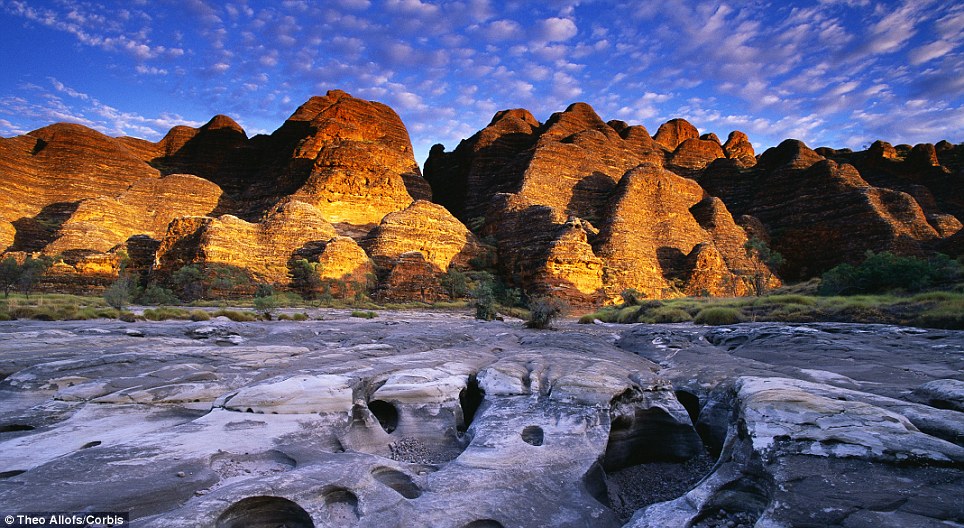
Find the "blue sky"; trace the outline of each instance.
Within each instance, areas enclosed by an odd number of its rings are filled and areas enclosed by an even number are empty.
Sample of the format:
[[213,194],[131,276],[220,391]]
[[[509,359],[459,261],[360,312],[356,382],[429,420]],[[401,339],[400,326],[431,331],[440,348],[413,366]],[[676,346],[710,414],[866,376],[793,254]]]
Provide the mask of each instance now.
[[664,121],[679,116],[724,139],[734,128],[746,132],[759,151],[791,136],[816,146],[860,148],[879,138],[895,144],[964,140],[964,3],[924,0],[877,2],[866,0],[823,0],[804,2],[642,0],[633,2],[554,0],[540,2],[481,0],[178,1],[0,0],[0,136],[11,137],[57,121],[79,122],[111,135],[130,135],[156,140],[177,123],[198,126],[219,112],[232,116],[251,134],[273,132],[304,100],[335,88],[393,106],[408,127],[420,164],[434,142],[449,149],[488,123],[496,110],[526,107],[541,121],[575,101],[590,103],[604,119],[620,119],[655,130]]

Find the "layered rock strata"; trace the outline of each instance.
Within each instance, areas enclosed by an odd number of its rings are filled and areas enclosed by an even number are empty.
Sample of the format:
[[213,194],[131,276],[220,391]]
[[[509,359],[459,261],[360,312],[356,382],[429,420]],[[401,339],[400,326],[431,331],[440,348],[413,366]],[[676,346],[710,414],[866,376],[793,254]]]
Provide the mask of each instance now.
[[[656,297],[700,292],[715,295],[743,295],[753,290],[753,277],[762,264],[748,257],[742,245],[748,239],[730,217],[727,222],[718,217],[730,215],[720,203],[712,221],[722,226],[719,238],[700,225],[689,209],[706,198],[700,185],[669,170],[688,175],[698,173],[715,160],[727,156],[715,135],[700,136],[695,127],[681,119],[664,124],[654,139],[644,128],[617,121],[605,122],[587,104],[577,103],[541,124],[521,109],[497,113],[488,127],[462,143],[451,154],[436,146],[426,164],[426,177],[433,185],[435,198],[472,228],[497,240],[500,267],[511,280],[530,292],[561,297],[572,304],[587,304],[616,299],[625,288],[634,288]],[[733,156],[753,156],[737,135],[730,149]],[[658,175],[638,184],[628,183],[642,173]],[[716,248],[717,237],[724,246]]]
[[700,184],[712,195],[720,197],[735,215],[751,215],[761,221],[770,234],[772,247],[786,258],[787,263],[781,270],[786,277],[798,279],[818,274],[843,261],[859,261],[868,250],[920,255],[937,243],[941,236],[930,224],[919,203],[910,194],[868,184],[854,166],[826,159],[799,141],[788,140],[764,153],[754,167],[745,170],[732,162],[715,162],[699,178]]

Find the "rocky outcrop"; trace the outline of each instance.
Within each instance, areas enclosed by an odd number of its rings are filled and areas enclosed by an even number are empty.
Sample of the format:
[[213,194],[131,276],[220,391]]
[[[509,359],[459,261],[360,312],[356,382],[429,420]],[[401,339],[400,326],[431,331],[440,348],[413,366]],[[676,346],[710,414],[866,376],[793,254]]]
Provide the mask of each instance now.
[[[712,162],[726,156],[715,135],[700,136],[696,128],[683,120],[673,120],[661,126],[657,142],[644,128],[619,121],[603,122],[591,107],[580,102],[553,116],[542,126],[527,112],[516,110],[497,113],[490,125],[449,153],[436,146],[426,164],[427,179],[436,186],[434,196],[482,234],[497,239],[500,267],[514,283],[532,293],[561,297],[571,304],[589,304],[617,297],[622,288],[641,287],[654,297],[690,291],[681,284],[697,267],[702,271],[699,292],[715,281],[709,292],[741,294],[749,292],[741,276],[758,265],[747,265],[743,242],[735,239],[717,259],[686,258],[701,241],[713,244],[712,236],[694,220],[688,209],[703,199],[704,192],[695,181],[688,180],[689,198],[678,198],[673,190],[665,192],[666,204],[656,200],[620,208],[615,205],[626,193],[623,182],[634,167],[644,165],[663,171],[663,167],[681,174],[696,175]],[[626,225],[615,230],[634,233],[639,219],[689,217],[689,223],[670,226],[657,235],[667,240],[660,265],[655,247],[640,246],[637,242],[603,242],[597,231],[611,233],[614,223]],[[642,287],[645,281],[616,279],[623,274],[651,276],[649,287]],[[644,184],[627,193],[634,196],[650,192]],[[728,264],[743,268],[734,274]],[[729,219],[733,231],[743,231]],[[708,270],[711,263],[725,268]],[[741,245],[738,252],[733,249],[734,242]],[[723,206],[721,215],[730,215]]]
[[425,258],[421,251],[409,251],[399,255],[392,261],[386,277],[375,296],[383,300],[405,302],[435,302],[450,298],[442,286],[440,280],[441,269]]
[[184,217],[172,221],[156,253],[156,269],[169,273],[189,264],[199,264],[203,268],[215,265],[229,266],[245,270],[257,281],[284,285],[289,282],[289,261],[297,250],[312,242],[329,241],[338,234],[314,206],[294,200],[287,200],[268,213],[256,224],[228,215],[218,217]]
[[755,151],[746,134],[739,131],[734,131],[729,134],[726,143],[722,146],[727,158],[737,160],[741,166],[748,167],[756,163]]
[[762,264],[748,257],[743,246],[747,240],[745,233],[736,225],[720,200],[707,197],[698,183],[653,165],[641,165],[626,174],[620,181],[608,219],[601,231],[596,246],[598,255],[606,262],[603,280],[608,297],[615,300],[624,289],[633,288],[651,298],[660,298],[677,293],[719,295],[744,295],[752,291],[752,284],[747,284],[749,279]]
[[413,251],[419,252],[424,256],[424,260],[439,270],[447,270],[450,266],[467,267],[471,259],[481,255],[483,248],[476,236],[472,233],[443,207],[427,201],[418,200],[403,210],[386,215],[379,224],[361,244],[374,261],[381,267],[390,268],[401,255]]
[[[346,274],[356,283],[366,283],[371,264],[360,248],[342,239],[329,244],[337,234],[363,237],[389,213],[404,210],[417,198],[431,199],[431,190],[414,160],[408,134],[396,113],[383,104],[358,99],[338,90],[305,102],[273,135],[249,137],[233,119],[219,114],[201,128],[176,126],[158,143],[128,137],[110,138],[80,125],[57,124],[17,138],[0,139],[0,240],[1,249],[71,256],[52,269],[52,273],[70,273],[72,283],[94,268],[116,270],[126,241],[133,236],[160,240],[157,269],[164,273],[189,263],[207,263],[235,267],[257,280],[285,283],[292,253],[310,243],[318,247],[312,257],[324,259],[329,266],[323,280],[340,281]],[[449,216],[445,229],[429,234],[447,236],[465,228]],[[467,247],[460,265],[470,258],[475,245],[466,243]],[[141,271],[148,274],[154,266],[146,265]]]
[[653,140],[670,150],[675,150],[685,141],[691,139],[698,139],[700,135],[696,127],[684,119],[677,118],[669,121],[663,124],[657,129],[657,133],[653,136]]
[[919,254],[940,237],[929,223],[917,201],[908,194],[870,185],[853,166],[825,159],[800,141],[788,140],[762,154],[757,165],[750,169],[741,169],[737,166],[715,163],[701,175],[699,181],[709,194],[720,197],[735,215],[749,214],[760,220],[771,233],[773,249],[781,253],[788,262],[782,270],[789,278],[805,278],[826,270],[842,261],[858,261],[867,250]]
[[127,190],[116,197],[99,197],[81,201],[77,208],[59,229],[55,240],[44,248],[45,253],[55,255],[77,249],[106,252],[123,243],[132,235],[144,235],[158,239],[162,237],[171,221],[182,216],[202,216],[210,214],[216,209],[222,194],[221,189],[215,184],[192,175],[175,174],[158,179],[147,179],[136,182]]
[[[286,152],[283,165],[268,173],[273,177],[267,180],[295,199],[315,206],[328,221],[339,227],[342,234],[359,236],[378,224],[386,214],[404,209],[413,201],[404,180],[420,176],[406,129],[395,112],[383,104],[356,99],[341,91],[330,91],[325,97],[314,97],[300,107],[269,140],[278,148],[281,141],[286,143],[280,152]],[[268,159],[274,152],[265,152],[263,156]]]

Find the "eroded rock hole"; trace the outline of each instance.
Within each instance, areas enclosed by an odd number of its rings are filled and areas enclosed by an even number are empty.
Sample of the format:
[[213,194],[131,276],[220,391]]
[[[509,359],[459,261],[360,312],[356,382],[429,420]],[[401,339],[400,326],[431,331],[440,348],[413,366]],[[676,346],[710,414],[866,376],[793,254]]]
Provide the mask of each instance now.
[[388,402],[381,400],[372,400],[368,405],[370,411],[375,417],[385,432],[390,434],[397,428],[399,420],[399,415],[395,406]]
[[522,440],[533,446],[542,446],[544,442],[544,432],[542,428],[538,426],[526,426],[521,433]]
[[30,425],[22,424],[8,424],[6,425],[0,425],[0,433],[13,432],[31,431],[35,429],[35,427]]
[[464,525],[463,524],[463,528],[504,528],[503,524],[497,521],[490,519],[482,519],[473,521]]
[[103,443],[100,441],[92,441],[83,445],[80,449],[87,449],[95,447],[100,445]]
[[700,514],[693,522],[694,528],[713,528],[722,527],[749,528],[753,526],[771,501],[773,483],[771,479],[761,474],[753,474],[727,484],[720,488],[713,497],[701,510]]
[[269,496],[258,496],[247,498],[237,502],[230,506],[216,521],[216,528],[275,528],[282,526],[289,528],[314,528],[314,523],[308,513],[296,503],[285,498]]
[[12,470],[8,471],[0,472],[0,479],[5,479],[13,477],[22,474],[26,472],[26,470]]
[[460,391],[459,397],[459,401],[462,413],[462,423],[458,424],[457,429],[460,432],[465,432],[471,424],[484,398],[484,394],[478,382],[476,375],[471,375],[468,380],[466,388]]
[[360,516],[358,510],[358,498],[354,493],[347,489],[343,488],[332,488],[323,494],[324,501],[328,514],[328,518],[331,524],[335,526],[350,526],[357,522]]
[[671,500],[686,493],[713,469],[714,460],[707,452],[691,421],[699,412],[698,403],[690,410],[693,400],[686,397],[688,416],[683,417],[648,403],[643,395],[628,391],[613,402],[609,440],[602,461],[604,473],[601,477],[592,470],[583,478],[587,490],[602,503],[609,506],[624,523],[639,509],[654,503]]
[[686,410],[693,424],[697,423],[700,412],[700,401],[698,396],[686,391],[679,390],[675,392],[676,397]]
[[421,490],[413,481],[410,476],[400,471],[385,467],[381,467],[373,470],[372,475],[376,480],[394,490],[404,497],[410,499],[414,499],[421,496]]

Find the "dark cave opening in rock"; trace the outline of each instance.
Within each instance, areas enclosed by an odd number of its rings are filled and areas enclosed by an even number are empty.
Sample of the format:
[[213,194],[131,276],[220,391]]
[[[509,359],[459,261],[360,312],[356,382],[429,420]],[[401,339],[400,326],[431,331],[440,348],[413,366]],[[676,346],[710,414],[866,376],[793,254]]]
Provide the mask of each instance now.
[[475,520],[466,524],[461,528],[504,528],[503,524],[497,521],[490,519],[483,519],[479,520]]
[[4,479],[13,477],[22,474],[26,472],[26,470],[10,470],[12,471],[8,471],[0,472],[0,479]]
[[614,400],[609,439],[606,452],[598,465],[584,475],[584,484],[591,495],[612,509],[622,521],[626,521],[639,509],[654,503],[675,499],[690,490],[712,470],[715,461],[707,452],[691,421],[699,413],[698,398],[683,391],[681,402],[688,412],[687,419],[681,420],[659,407],[647,405],[637,399],[639,395],[628,392]]
[[390,434],[397,428],[399,421],[399,415],[398,411],[394,405],[388,402],[381,400],[374,400],[368,403],[369,409],[386,433]]
[[473,374],[468,379],[466,388],[461,390],[459,396],[459,401],[462,414],[462,422],[457,425],[457,431],[464,433],[470,427],[481,404],[484,399],[484,392],[479,385],[477,377]]
[[20,424],[8,424],[6,425],[0,425],[0,433],[13,432],[31,431],[35,429],[35,427],[30,425]]
[[674,392],[676,397],[686,410],[690,417],[691,421],[694,425],[696,424],[700,413],[700,401],[698,396],[687,391],[682,390],[678,390]]
[[289,528],[314,528],[315,525],[307,511],[293,501],[284,498],[271,496],[257,496],[246,498],[233,504],[223,512],[216,522],[216,528],[275,528],[282,526]]
[[535,446],[542,446],[544,442],[544,432],[542,428],[538,426],[527,426],[522,430],[521,435],[522,439],[528,444]]

